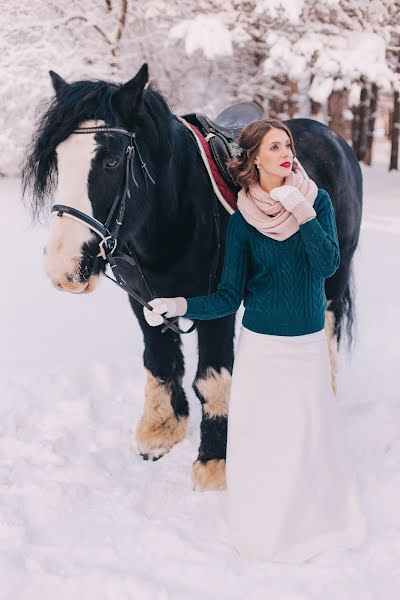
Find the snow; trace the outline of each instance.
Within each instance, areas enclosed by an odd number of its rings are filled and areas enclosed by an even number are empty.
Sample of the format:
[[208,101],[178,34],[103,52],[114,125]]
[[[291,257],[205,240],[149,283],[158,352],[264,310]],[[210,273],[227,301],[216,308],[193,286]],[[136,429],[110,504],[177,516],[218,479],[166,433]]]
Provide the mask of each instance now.
[[[290,79],[300,81],[312,73],[314,77],[307,96],[316,102],[326,103],[332,91],[351,87],[355,82],[359,82],[361,78],[374,82],[384,91],[388,92],[395,83],[397,76],[388,66],[385,56],[385,39],[380,35],[366,31],[339,32],[334,35],[329,35],[308,31],[296,41],[292,43],[283,33],[277,31],[268,34],[267,42],[270,47],[269,55],[263,64],[264,73],[267,77],[286,72]],[[352,96],[354,104],[359,104],[359,98]]]
[[133,432],[143,404],[142,335],[124,294],[105,280],[92,295],[76,296],[54,290],[42,271],[42,251],[47,231],[31,226],[21,205],[18,179],[0,179],[3,222],[3,282],[1,298],[0,395],[0,572],[2,600],[69,600],[78,594],[86,600],[264,600],[268,598],[275,600],[386,600],[397,597],[400,583],[400,518],[398,508],[400,493],[400,412],[398,379],[400,326],[398,317],[400,228],[399,173],[387,173],[387,145],[385,160],[375,151],[373,168],[364,167],[365,203],[360,244],[356,256],[357,314],[357,344],[351,357],[342,352],[338,402],[352,461],[357,473],[370,530],[369,542],[359,551],[334,551],[298,567],[243,560],[230,547],[224,515],[225,492],[193,492],[189,474],[199,443],[200,406],[191,388],[196,368],[196,334],[183,338],[187,371],[183,382],[192,409],[188,437],[158,462],[144,462],[136,451]]
[[258,0],[256,4],[256,13],[261,14],[266,11],[270,13],[272,17],[279,17],[282,13],[285,18],[294,23],[298,22],[304,6],[304,0]]
[[[203,112],[213,118],[233,101],[258,99],[267,114],[286,118],[281,108],[287,100],[288,87],[286,76],[297,83],[298,117],[310,114],[310,99],[325,102],[332,89],[349,89],[363,77],[379,85],[380,97],[389,90],[400,89],[400,74],[396,73],[398,56],[388,49],[398,45],[398,2],[394,0],[346,0],[318,0],[253,0],[249,2],[234,0],[178,0],[150,0],[126,3],[127,11],[124,20],[121,2],[90,0],[49,1],[22,0],[8,3],[1,15],[2,34],[0,38],[0,147],[7,149],[0,154],[0,175],[17,176],[33,131],[35,118],[40,110],[39,103],[53,95],[48,72],[51,68],[69,82],[88,78],[119,82],[130,80],[145,61],[149,64],[150,76],[165,93],[175,113]],[[320,118],[328,123],[325,105],[320,111]],[[360,98],[351,94],[352,101],[357,105]],[[309,97],[309,88],[312,77],[314,83]]]
[[211,60],[219,56],[228,56],[232,55],[233,51],[232,39],[231,34],[225,25],[221,16],[216,14],[212,15],[207,15],[199,14],[195,18],[182,21],[173,27],[170,32],[170,37],[174,39],[179,39],[183,38],[185,41],[185,50],[187,55],[190,56],[197,50],[201,51],[207,59]]
[[329,97],[333,89],[334,81],[332,78],[321,78],[315,77],[313,80],[309,89],[309,97],[313,99],[316,102],[322,103],[326,101]]

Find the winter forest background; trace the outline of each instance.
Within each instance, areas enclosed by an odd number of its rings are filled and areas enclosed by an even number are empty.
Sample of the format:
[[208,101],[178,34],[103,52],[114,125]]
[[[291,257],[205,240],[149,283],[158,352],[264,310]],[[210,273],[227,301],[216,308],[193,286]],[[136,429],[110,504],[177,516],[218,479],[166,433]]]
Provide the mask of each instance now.
[[[0,0],[0,197],[4,254],[0,303],[0,600],[217,600],[396,600],[400,589],[400,484],[399,319],[400,177],[398,153],[400,110],[400,0],[17,0]],[[133,432],[142,412],[145,380],[142,333],[124,294],[104,278],[94,294],[61,294],[52,287],[43,269],[43,249],[49,233],[40,223],[34,225],[21,199],[20,165],[42,101],[53,96],[48,70],[53,69],[68,81],[90,77],[126,82],[146,60],[151,74],[177,114],[198,110],[213,117],[231,101],[256,99],[272,117],[312,116],[328,124],[352,144],[362,165],[364,192],[361,234],[355,257],[356,321],[354,350],[349,354],[341,350],[337,402],[349,453],[358,478],[369,529],[369,541],[358,551],[338,549],[300,566],[265,564],[243,559],[232,549],[225,519],[225,492],[194,492],[189,475],[199,447],[201,408],[192,388],[198,357],[196,333],[182,338],[186,369],[183,383],[190,406],[189,435],[158,462],[143,461],[136,448]],[[243,309],[237,314],[237,335]]]
[[144,61],[148,62],[151,76],[166,95],[174,111],[181,114],[197,110],[213,117],[228,104],[237,100],[257,100],[269,115],[282,117],[310,116],[324,122],[352,143],[359,159],[370,163],[372,138],[386,136],[390,142],[387,161],[389,168],[396,169],[398,165],[398,143],[400,116],[400,0],[208,0],[68,0],[25,0],[10,2],[2,1],[0,52],[0,148],[0,175],[18,174],[24,148],[31,133],[38,102],[52,94],[48,70],[53,69],[69,81],[84,78],[103,78],[116,81],[129,80]]

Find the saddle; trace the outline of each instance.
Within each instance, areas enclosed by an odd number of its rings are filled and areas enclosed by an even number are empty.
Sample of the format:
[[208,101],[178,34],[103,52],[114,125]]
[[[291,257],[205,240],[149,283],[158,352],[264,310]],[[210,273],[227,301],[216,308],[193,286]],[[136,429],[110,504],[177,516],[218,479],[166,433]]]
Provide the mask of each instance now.
[[236,194],[239,190],[230,175],[226,167],[226,162],[230,159],[241,155],[241,149],[237,143],[237,139],[242,128],[250,122],[263,116],[263,109],[257,104],[253,102],[240,102],[231,105],[222,111],[213,121],[203,114],[199,113],[191,113],[181,116],[189,123],[199,129],[201,133],[208,143],[214,160],[222,177],[231,190]]

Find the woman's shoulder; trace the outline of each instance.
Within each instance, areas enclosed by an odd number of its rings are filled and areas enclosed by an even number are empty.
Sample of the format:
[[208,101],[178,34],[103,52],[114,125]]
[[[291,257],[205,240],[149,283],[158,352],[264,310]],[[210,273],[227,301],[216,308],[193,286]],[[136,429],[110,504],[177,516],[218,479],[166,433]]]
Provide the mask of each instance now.
[[248,236],[249,230],[251,227],[248,223],[244,218],[239,210],[236,210],[231,216],[229,220],[229,230],[234,231],[236,235],[240,235],[244,238]]
[[317,200],[318,199],[331,200],[329,193],[324,189],[322,188],[318,188]]
[[332,201],[330,196],[328,192],[324,189],[322,188],[318,188],[318,192],[317,197],[315,201],[316,206],[332,205]]
[[239,210],[237,209],[231,216],[229,221],[231,227],[235,227],[236,229],[246,227],[247,223],[247,222],[244,218]]

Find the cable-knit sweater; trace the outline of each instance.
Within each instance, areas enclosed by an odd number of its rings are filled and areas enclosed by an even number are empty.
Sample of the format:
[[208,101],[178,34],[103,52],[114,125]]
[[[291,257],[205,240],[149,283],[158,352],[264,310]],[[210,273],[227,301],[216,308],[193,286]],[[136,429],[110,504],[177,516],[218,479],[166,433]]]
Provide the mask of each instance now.
[[287,336],[305,335],[324,329],[325,312],[327,304],[324,281],[335,273],[339,266],[340,256],[334,212],[330,196],[325,190],[319,189],[314,205],[316,217],[299,226],[299,230],[288,239],[281,241],[265,236],[247,222],[238,211],[231,216],[228,227],[226,243],[226,251],[222,275],[217,290],[211,294],[187,299],[188,307],[184,317],[206,320],[222,317],[236,312],[243,299],[245,310],[242,323],[245,327],[259,333]]

